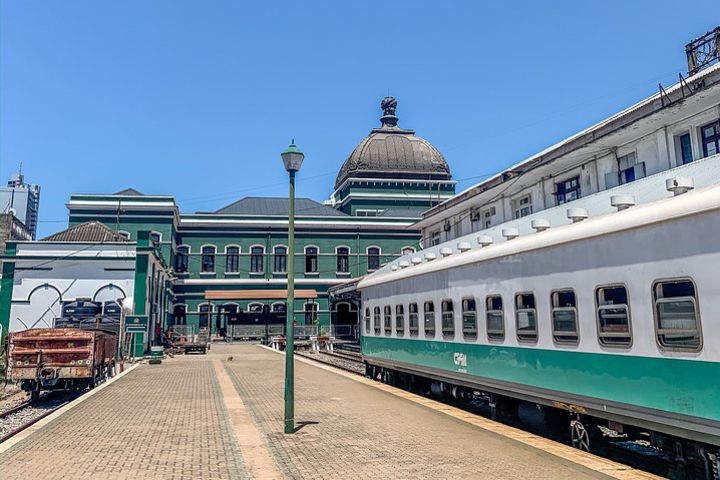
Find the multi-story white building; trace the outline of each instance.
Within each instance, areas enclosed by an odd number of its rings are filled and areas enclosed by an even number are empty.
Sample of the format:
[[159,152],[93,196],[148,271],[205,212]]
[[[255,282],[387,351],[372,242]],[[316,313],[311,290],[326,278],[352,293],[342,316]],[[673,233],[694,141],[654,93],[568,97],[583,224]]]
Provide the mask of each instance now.
[[532,220],[539,220],[535,226],[569,223],[568,208],[578,207],[580,214],[594,215],[615,211],[609,197],[621,194],[631,195],[634,203],[644,203],[668,194],[663,185],[669,177],[691,177],[696,187],[720,181],[720,121],[720,64],[715,64],[568,138],[467,189],[456,196],[426,211],[416,226],[422,229],[424,248],[460,238],[473,241],[478,231],[498,242],[503,240],[503,233],[533,233]]
[[37,185],[25,184],[23,173],[16,173],[8,182],[6,187],[0,187],[0,213],[11,213],[25,225],[34,240],[36,238],[40,193],[40,187]]

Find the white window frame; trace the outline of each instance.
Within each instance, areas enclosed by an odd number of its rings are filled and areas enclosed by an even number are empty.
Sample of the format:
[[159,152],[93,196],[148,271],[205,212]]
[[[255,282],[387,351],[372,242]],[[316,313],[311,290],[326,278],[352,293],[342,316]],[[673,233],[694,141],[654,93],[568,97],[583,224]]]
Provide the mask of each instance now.
[[[580,340],[579,319],[577,305],[577,294],[573,288],[559,288],[551,291],[550,295],[551,305],[551,322],[553,342],[558,345],[563,345],[574,346],[578,345]],[[561,331],[557,331],[555,327],[555,312],[571,312],[574,314],[575,328],[574,332]],[[570,292],[573,294],[575,306],[570,307],[558,305],[560,294]]]
[[[287,270],[288,264],[287,262],[289,253],[289,249],[287,245],[283,244],[276,244],[272,246],[272,252],[273,260],[272,264],[273,274],[288,274]],[[275,259],[277,254],[275,253],[276,248],[285,248],[285,271],[276,271],[276,264]]]
[[[225,246],[224,252],[225,260],[225,274],[232,275],[240,275],[240,260],[242,257],[241,252],[242,254],[241,246],[237,244],[230,244]],[[227,257],[229,256],[228,252],[228,248],[231,248],[234,247],[238,249],[237,256],[238,254],[237,265],[237,271],[231,272],[227,270]]]
[[[394,320],[394,324],[396,336],[404,336],[405,332],[405,306],[402,304],[395,304],[393,314]],[[398,306],[403,312],[398,313]],[[398,318],[400,318],[401,322],[398,322]]]
[[[677,278],[665,278],[654,281],[652,285],[652,293],[655,330],[656,341],[660,349],[668,351],[689,352],[698,352],[702,350],[703,346],[703,338],[698,300],[698,293],[697,286],[693,279],[689,277],[679,277]],[[684,330],[660,329],[660,317],[658,308],[660,304],[673,302],[688,301],[692,303],[694,310],[696,328],[691,330]],[[668,283],[678,283],[681,282],[688,282],[692,284],[695,296],[660,297],[658,294],[658,288],[661,284]],[[698,339],[698,346],[688,346],[668,345],[663,342],[661,337],[665,334],[665,331],[677,333],[679,331],[695,332]]]
[[[380,246],[376,245],[371,245],[366,247],[366,261],[367,271],[370,272],[376,271],[382,268],[381,260],[382,254],[382,250]],[[377,248],[378,252],[377,256],[378,258],[378,267],[375,269],[370,269],[369,261],[370,257],[369,249]]]
[[[539,324],[537,304],[537,298],[533,291],[527,291],[523,292],[517,292],[514,296],[516,337],[519,343],[537,343],[539,340]],[[520,324],[519,325],[520,314],[529,312],[532,311],[534,315],[535,325],[534,335],[525,332],[521,333],[519,328]],[[520,308],[518,304],[520,297],[529,295],[533,297],[534,308]]]
[[[631,349],[634,339],[632,321],[630,292],[626,284],[621,283],[611,283],[596,286],[594,290],[596,325],[599,345],[604,348],[621,349]],[[616,309],[620,307],[624,307],[626,315],[628,330],[627,335],[621,334],[615,334],[607,332],[602,332],[601,325],[601,319],[600,312],[605,309],[612,308]],[[627,304],[600,304],[599,291],[614,288],[624,288],[627,299]],[[624,338],[628,337],[628,342],[609,342],[602,340],[605,338]]]
[[[437,330],[436,319],[437,321],[435,306],[435,301],[430,300],[423,302],[423,329],[424,337],[427,338],[434,339],[437,334]],[[429,303],[433,308],[428,312],[427,306]],[[428,322],[428,315],[432,315],[432,322]],[[432,324],[432,331],[428,330],[427,325]]]
[[[419,326],[420,311],[417,302],[412,302],[408,304],[408,323],[409,335],[412,337],[418,337],[420,329]],[[415,315],[415,326],[414,331],[411,324],[411,320],[413,315]],[[416,312],[412,313],[410,306],[415,306],[415,311]]]
[[[254,244],[249,246],[248,250],[248,254],[250,259],[249,271],[249,275],[253,276],[257,276],[264,275],[265,271],[265,262],[266,258],[265,257],[266,253],[265,246],[260,244]],[[260,248],[262,252],[261,255],[262,263],[262,267],[260,271],[252,271],[252,266],[253,248]]]
[[262,310],[265,304],[260,302],[250,302],[252,303],[248,303],[246,311],[248,313],[255,313],[257,312],[253,312],[252,307],[255,306],[259,306],[260,308],[260,313],[262,313]]
[[[217,268],[217,262],[218,250],[217,245],[213,244],[204,244],[200,246],[200,275],[212,275],[216,274]],[[203,271],[203,257],[204,255],[203,250],[207,247],[213,247],[213,267],[212,271]]]
[[[527,193],[517,197],[512,200],[513,212],[513,218],[518,219],[533,214],[533,200],[532,193]],[[521,202],[526,199],[528,200],[526,206],[522,206]],[[523,210],[527,208],[529,212],[522,214]]]
[[[307,245],[303,248],[304,270],[304,275],[320,275],[320,257],[321,255],[320,246],[313,244]],[[310,248],[315,248],[316,250],[315,259],[316,267],[314,271],[307,271],[307,250]]]
[[[350,259],[352,255],[352,250],[350,246],[346,245],[337,245],[335,248],[335,257],[336,275],[351,275],[351,270]],[[348,268],[348,272],[342,272],[338,270],[338,259],[339,255],[338,250],[341,248],[346,248],[348,251],[347,256]]]
[[[505,315],[505,305],[504,298],[499,294],[490,294],[485,297],[485,304],[486,316],[485,314],[486,332],[488,337],[488,341],[501,343],[505,341],[507,329]],[[489,329],[489,316],[492,314],[496,314],[499,312],[502,319],[502,332]],[[500,298],[501,309],[489,309],[490,299]]]
[[[461,309],[462,329],[463,338],[473,340],[477,338],[478,328],[478,304],[477,299],[471,296],[467,296],[461,298],[460,305]],[[465,316],[471,312],[474,316],[474,330],[467,330],[465,327]],[[473,310],[465,309],[465,301],[472,301],[475,307]]]
[[393,312],[391,305],[385,305],[383,308],[383,328],[385,335],[389,336],[392,334]]
[[158,241],[155,243],[160,244],[162,244],[162,240],[163,236],[161,232],[155,231],[153,230],[152,232],[151,230],[149,235],[151,240],[153,235],[157,235],[158,237]]

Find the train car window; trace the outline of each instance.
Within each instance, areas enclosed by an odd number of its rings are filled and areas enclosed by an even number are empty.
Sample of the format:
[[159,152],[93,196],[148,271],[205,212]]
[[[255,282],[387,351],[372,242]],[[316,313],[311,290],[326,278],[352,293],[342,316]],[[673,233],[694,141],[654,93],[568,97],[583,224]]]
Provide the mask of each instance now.
[[602,286],[596,289],[597,316],[598,324],[598,333],[599,341],[602,345],[614,347],[629,347],[632,343],[632,335],[630,323],[630,315],[627,288],[621,285]]
[[553,341],[559,344],[564,344],[577,345],[579,341],[579,335],[577,317],[577,306],[575,293],[572,289],[555,291],[551,293]]
[[518,340],[526,342],[536,342],[538,338],[536,305],[535,302],[534,294],[530,293],[524,293],[515,295],[516,311],[516,320],[517,336]]
[[486,321],[488,340],[503,341],[505,336],[505,328],[502,296],[488,296],[486,299]]
[[434,337],[435,333],[435,316],[434,303],[431,301],[429,301],[424,303],[424,328],[425,336],[430,338]]
[[702,346],[702,339],[697,304],[697,295],[695,286],[691,280],[687,279],[657,281],[653,287],[657,338],[660,345],[665,348],[670,349],[696,351],[700,350]]
[[477,338],[477,320],[476,303],[473,298],[466,298],[462,300],[463,337],[466,339],[473,339]]
[[379,335],[381,331],[381,326],[380,321],[381,323],[380,314],[380,309],[379,307],[375,307],[373,313],[374,313],[373,317],[374,334]]
[[455,332],[453,303],[452,300],[443,300],[441,303],[441,314],[442,332],[443,336],[448,337],[453,337]]
[[404,336],[404,312],[403,305],[396,305],[395,310],[395,327],[397,336]]
[[370,309],[366,307],[365,312],[365,334],[369,334],[371,329],[370,322]]
[[389,306],[385,306],[384,309],[384,330],[386,335],[390,335],[392,331],[392,308]]
[[410,336],[418,336],[419,328],[419,320],[418,307],[416,303],[411,303],[409,306],[409,328]]

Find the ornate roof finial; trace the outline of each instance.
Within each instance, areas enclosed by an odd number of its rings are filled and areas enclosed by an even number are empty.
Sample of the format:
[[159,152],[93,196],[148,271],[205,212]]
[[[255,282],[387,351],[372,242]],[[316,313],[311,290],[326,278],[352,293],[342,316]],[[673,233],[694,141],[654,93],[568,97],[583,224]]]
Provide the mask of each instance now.
[[383,111],[383,115],[381,118],[381,122],[384,127],[393,127],[397,126],[398,118],[394,115],[397,107],[397,101],[394,97],[388,96],[381,101],[381,107]]

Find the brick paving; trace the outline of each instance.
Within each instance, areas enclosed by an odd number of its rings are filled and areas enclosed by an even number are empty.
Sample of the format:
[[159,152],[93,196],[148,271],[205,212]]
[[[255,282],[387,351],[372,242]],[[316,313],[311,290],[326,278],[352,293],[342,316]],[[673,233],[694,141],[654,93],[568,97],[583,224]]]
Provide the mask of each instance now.
[[235,388],[262,445],[282,475],[292,479],[385,478],[410,479],[488,478],[499,479],[581,479],[608,478],[578,465],[508,439],[381,390],[297,361],[296,366],[296,420],[300,428],[295,435],[282,434],[284,356],[250,345],[214,345],[209,356],[189,356],[166,360],[161,366],[144,365],[115,382],[0,455],[0,476],[1,480],[90,479],[184,479],[249,479],[243,459],[253,459],[253,452],[241,451],[238,445],[247,445],[248,423],[231,422],[215,368],[224,368],[219,377],[232,380],[221,388]]
[[159,366],[143,365],[74,408],[0,455],[0,479],[5,480],[88,479],[108,480],[141,479],[181,480],[188,479],[238,479],[249,478],[243,466],[242,459],[229,425],[213,368],[207,357],[190,356],[165,362]]
[[491,478],[496,479],[569,479],[608,478],[578,465],[518,443],[374,388],[307,364],[296,362],[296,423],[302,426],[294,436],[282,434],[284,357],[255,346],[216,347],[215,353],[232,353],[233,361],[225,364],[244,402],[267,439],[270,449],[283,473],[290,479],[376,478],[419,479]]

